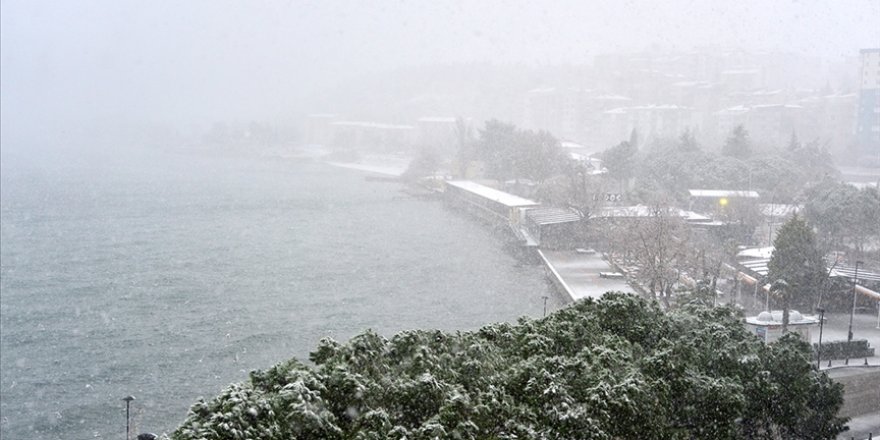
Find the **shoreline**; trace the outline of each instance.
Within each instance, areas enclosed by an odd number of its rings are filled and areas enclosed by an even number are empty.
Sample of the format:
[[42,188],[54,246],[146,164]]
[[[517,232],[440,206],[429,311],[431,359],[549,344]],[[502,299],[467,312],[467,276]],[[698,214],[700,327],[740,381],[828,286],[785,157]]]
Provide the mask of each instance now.
[[[517,241],[513,234],[506,234],[508,242],[504,247],[513,252],[518,260],[541,266],[544,270],[544,278],[549,288],[560,301],[559,308],[585,298],[600,298],[606,291],[638,292],[625,280],[604,279],[601,272],[612,272],[616,269],[604,259],[588,255],[580,255],[576,250],[542,249],[535,247],[528,247]],[[404,170],[392,166],[367,163],[347,163],[331,161],[322,161],[331,166],[398,178]],[[511,249],[511,245],[516,249]]]
[[406,170],[406,167],[403,167],[391,165],[367,164],[363,163],[352,163],[332,161],[321,161],[324,163],[336,167],[372,173],[395,177],[401,177]]

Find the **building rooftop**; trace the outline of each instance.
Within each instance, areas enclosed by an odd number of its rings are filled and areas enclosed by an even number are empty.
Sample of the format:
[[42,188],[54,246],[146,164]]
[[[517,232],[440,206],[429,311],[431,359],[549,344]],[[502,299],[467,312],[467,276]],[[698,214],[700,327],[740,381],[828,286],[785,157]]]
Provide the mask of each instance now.
[[[763,311],[756,316],[746,317],[745,319],[748,324],[761,326],[774,325],[782,325],[782,318],[783,312],[780,310],[775,310],[771,311]],[[797,326],[802,325],[814,325],[819,323],[819,319],[814,316],[806,316],[795,310],[789,310],[789,325]]]
[[723,109],[715,113],[720,115],[729,114],[743,114],[748,112],[751,110],[747,107],[742,105],[731,107]]
[[416,121],[427,123],[455,123],[457,119],[456,117],[421,117]]
[[775,248],[772,246],[767,247],[749,248],[741,251],[736,254],[737,259],[764,260],[769,260]]
[[[632,206],[607,206],[599,208],[593,217],[600,217],[604,218],[611,217],[625,218],[652,217],[658,215],[654,208],[644,205],[634,205]],[[668,215],[675,217],[686,217],[685,212],[671,207],[668,211]]]
[[508,207],[519,207],[536,206],[540,203],[511,194],[470,181],[448,181],[446,184],[499,203]]
[[782,204],[759,204],[759,208],[763,216],[768,217],[778,217],[783,219],[802,210],[804,205]]
[[620,95],[602,95],[592,98],[596,100],[618,101],[631,101],[632,99],[628,97]]
[[688,190],[691,197],[700,197],[715,198],[728,197],[732,198],[736,197],[745,198],[758,198],[761,196],[755,191],[733,190],[716,190],[692,189]]
[[579,221],[583,218],[581,214],[569,208],[560,208],[549,207],[545,208],[538,208],[528,209],[526,212],[526,217],[538,225],[545,225],[563,223],[567,223]]
[[337,122],[332,122],[331,125],[340,126],[356,127],[365,128],[372,128],[392,130],[411,130],[415,128],[410,125],[399,125],[382,123],[363,121],[339,121]]

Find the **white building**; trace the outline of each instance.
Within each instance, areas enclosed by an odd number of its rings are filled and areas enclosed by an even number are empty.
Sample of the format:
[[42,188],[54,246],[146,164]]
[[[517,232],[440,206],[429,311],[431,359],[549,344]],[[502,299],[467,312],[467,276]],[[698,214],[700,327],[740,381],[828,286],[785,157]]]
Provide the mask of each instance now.
[[[746,327],[749,332],[755,335],[765,343],[772,343],[782,337],[782,318],[783,312],[780,310],[769,311],[762,312],[755,316],[745,318]],[[811,341],[811,330],[819,324],[819,318],[814,316],[806,316],[794,310],[790,310],[789,315],[788,332],[799,334],[803,341]]]

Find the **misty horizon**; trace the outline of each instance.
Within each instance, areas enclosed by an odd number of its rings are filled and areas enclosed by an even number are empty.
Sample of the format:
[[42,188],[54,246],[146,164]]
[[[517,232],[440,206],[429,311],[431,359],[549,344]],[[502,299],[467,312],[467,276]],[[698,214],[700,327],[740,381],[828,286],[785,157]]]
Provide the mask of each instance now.
[[807,2],[723,4],[681,1],[663,3],[562,2],[547,6],[500,2],[462,3],[371,3],[367,4],[272,2],[257,7],[242,3],[126,4],[91,2],[76,5],[4,1],[2,19],[2,104],[4,137],[7,141],[49,131],[64,139],[78,127],[155,125],[203,129],[218,121],[261,121],[296,125],[305,114],[316,112],[346,112],[345,99],[357,100],[362,109],[382,102],[384,90],[358,90],[392,78],[411,75],[430,85],[432,67],[443,73],[460,70],[462,79],[479,84],[480,69],[511,70],[512,82],[527,89],[544,85],[542,78],[547,71],[590,65],[596,55],[615,53],[679,53],[707,48],[795,54],[817,60],[819,65],[830,66],[857,58],[859,48],[880,46],[880,31],[870,24],[880,22],[880,4],[871,1],[828,4]]

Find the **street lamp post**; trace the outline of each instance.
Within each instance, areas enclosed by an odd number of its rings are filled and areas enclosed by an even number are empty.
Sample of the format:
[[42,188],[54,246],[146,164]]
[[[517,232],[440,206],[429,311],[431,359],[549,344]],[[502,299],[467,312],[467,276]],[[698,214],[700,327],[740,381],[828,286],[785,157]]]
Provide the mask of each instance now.
[[126,402],[126,440],[130,440],[130,405],[131,401],[135,400],[134,396],[129,395],[121,399]]
[[851,342],[853,337],[853,333],[852,329],[854,314],[856,306],[856,289],[858,277],[859,266],[864,263],[861,261],[856,261],[855,268],[853,283],[853,297],[851,313],[849,324],[847,343],[846,352],[845,365],[848,365],[849,358],[849,354],[851,349]]
[[825,309],[823,308],[817,308],[816,311],[820,313],[820,331],[817,352],[817,370],[821,369],[820,368],[821,356],[822,341],[824,321],[824,317]]

